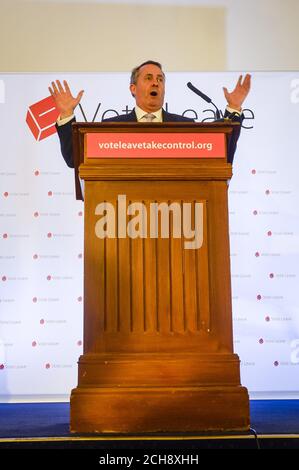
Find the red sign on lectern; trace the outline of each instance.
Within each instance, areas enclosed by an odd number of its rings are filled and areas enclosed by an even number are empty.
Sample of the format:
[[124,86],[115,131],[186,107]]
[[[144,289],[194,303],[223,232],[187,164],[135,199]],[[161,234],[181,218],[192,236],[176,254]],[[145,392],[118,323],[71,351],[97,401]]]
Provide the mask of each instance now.
[[155,158],[226,158],[226,142],[224,133],[157,133],[145,133],[141,132],[131,133],[114,133],[103,132],[99,133],[86,133],[85,138],[85,158]]

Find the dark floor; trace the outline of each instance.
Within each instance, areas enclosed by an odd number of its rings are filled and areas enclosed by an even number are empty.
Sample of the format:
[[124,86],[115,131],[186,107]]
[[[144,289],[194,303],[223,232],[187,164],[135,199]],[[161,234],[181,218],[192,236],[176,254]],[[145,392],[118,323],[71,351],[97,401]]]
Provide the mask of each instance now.
[[131,449],[145,449],[149,450],[160,449],[187,449],[191,450],[206,449],[255,449],[259,447],[263,449],[299,449],[299,400],[251,400],[250,405],[251,428],[255,430],[258,438],[256,439],[253,432],[240,434],[212,435],[206,434],[187,436],[161,436],[156,439],[146,439],[139,437],[132,437],[128,440],[109,436],[98,436],[96,440],[91,436],[71,436],[69,432],[69,403],[34,403],[0,404],[0,448],[15,448],[18,440],[18,448],[69,449],[102,449],[114,451],[121,451]]
[[[51,436],[64,437],[69,436],[69,403],[30,403],[0,404],[0,437],[47,437]],[[299,400],[251,400],[250,405],[251,427],[259,434],[299,434]]]

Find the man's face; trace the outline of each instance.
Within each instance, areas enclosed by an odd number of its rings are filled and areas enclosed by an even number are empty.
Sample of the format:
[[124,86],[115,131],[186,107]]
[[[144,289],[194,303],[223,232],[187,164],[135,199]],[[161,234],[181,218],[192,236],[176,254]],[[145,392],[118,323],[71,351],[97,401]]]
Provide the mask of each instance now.
[[149,64],[142,66],[139,70],[136,84],[130,84],[130,90],[135,98],[137,106],[138,106],[147,112],[153,112],[158,110],[163,106],[165,90],[165,80],[164,75],[160,68],[153,64]]

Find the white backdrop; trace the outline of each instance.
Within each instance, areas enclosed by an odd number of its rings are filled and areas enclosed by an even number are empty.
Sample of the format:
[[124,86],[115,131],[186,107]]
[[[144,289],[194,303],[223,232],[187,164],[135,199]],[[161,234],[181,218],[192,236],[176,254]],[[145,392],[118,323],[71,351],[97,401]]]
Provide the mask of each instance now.
[[[49,96],[48,86],[53,79],[67,79],[76,94],[82,87],[85,91],[82,103],[87,118],[91,120],[100,102],[98,121],[106,110],[113,109],[120,113],[134,104],[128,90],[129,74],[117,73],[97,74],[0,74],[0,125],[1,147],[0,188],[0,393],[2,401],[66,399],[77,380],[77,360],[82,351],[83,287],[83,205],[74,198],[73,172],[66,166],[60,154],[58,139],[56,134],[37,141],[25,121],[29,107]],[[245,120],[234,163],[234,172],[229,191],[230,216],[231,261],[235,350],[241,357],[242,384],[248,387],[251,397],[286,397],[299,395],[299,238],[298,139],[299,117],[299,72],[253,73],[253,87],[245,105]],[[167,111],[185,114],[200,121],[212,115],[208,105],[185,87],[189,80],[209,96],[221,107],[225,107],[222,86],[233,87],[238,77],[237,73],[167,73]],[[79,110],[76,118],[83,120]],[[111,110],[106,116],[114,116]]]

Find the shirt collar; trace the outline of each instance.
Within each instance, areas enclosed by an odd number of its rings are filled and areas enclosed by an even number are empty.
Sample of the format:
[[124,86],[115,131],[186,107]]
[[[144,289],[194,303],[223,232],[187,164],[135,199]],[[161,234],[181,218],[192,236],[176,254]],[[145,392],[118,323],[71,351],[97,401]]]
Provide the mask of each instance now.
[[[145,114],[149,114],[136,105],[135,107],[135,111],[137,119],[137,121],[140,121]],[[154,112],[149,113],[152,114],[156,116],[156,118],[154,122],[162,122],[162,108],[160,108],[160,109]]]

